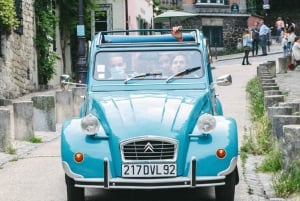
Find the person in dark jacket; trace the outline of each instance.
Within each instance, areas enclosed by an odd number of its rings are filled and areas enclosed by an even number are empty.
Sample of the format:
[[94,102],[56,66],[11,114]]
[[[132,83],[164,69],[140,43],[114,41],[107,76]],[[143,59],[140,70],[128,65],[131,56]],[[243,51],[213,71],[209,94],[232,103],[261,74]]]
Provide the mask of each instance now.
[[257,57],[258,53],[259,37],[259,22],[255,22],[255,25],[252,29],[252,56],[256,55]]

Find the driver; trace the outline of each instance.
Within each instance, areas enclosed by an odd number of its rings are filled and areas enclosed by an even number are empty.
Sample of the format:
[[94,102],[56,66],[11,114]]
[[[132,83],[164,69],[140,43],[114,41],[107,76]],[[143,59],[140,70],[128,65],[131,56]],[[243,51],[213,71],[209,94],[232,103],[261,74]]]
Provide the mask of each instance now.
[[109,68],[110,78],[113,79],[121,79],[126,78],[126,74],[125,72],[127,65],[125,60],[122,54],[118,53],[114,54],[112,54],[109,59]]

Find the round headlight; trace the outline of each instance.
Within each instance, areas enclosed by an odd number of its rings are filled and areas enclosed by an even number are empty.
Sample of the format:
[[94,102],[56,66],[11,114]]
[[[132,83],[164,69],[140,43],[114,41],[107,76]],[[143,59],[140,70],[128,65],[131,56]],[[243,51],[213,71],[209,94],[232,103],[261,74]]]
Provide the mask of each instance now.
[[197,125],[198,130],[203,133],[207,133],[206,134],[211,132],[215,129],[216,125],[216,121],[214,117],[214,116],[211,115],[206,113],[207,114],[203,114],[199,119]]
[[100,124],[98,120],[94,115],[90,114],[89,114],[83,118],[81,122],[81,127],[84,133],[86,133],[88,135],[92,135],[94,134],[99,130]]

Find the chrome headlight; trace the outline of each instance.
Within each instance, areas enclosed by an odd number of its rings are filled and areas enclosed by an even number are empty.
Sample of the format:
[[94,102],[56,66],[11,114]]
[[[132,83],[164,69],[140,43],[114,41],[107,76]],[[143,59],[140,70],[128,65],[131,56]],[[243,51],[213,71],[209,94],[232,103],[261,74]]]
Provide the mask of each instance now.
[[81,121],[81,127],[84,133],[86,133],[88,135],[93,135],[99,130],[100,124],[98,120],[94,115],[90,114],[88,114],[88,115],[84,117]]
[[197,126],[198,130],[203,133],[207,134],[211,132],[215,129],[216,125],[216,119],[210,114],[204,113],[206,114],[204,114],[198,119]]

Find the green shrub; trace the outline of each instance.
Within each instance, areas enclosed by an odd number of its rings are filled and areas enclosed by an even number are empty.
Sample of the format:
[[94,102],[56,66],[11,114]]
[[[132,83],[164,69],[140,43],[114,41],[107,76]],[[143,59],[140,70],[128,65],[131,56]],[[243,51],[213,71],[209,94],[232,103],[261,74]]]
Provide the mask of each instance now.
[[283,197],[287,197],[292,194],[295,193],[299,193],[300,191],[300,161],[297,161],[290,165],[290,166],[287,171],[282,171],[273,178],[273,187],[275,191],[276,195]]

